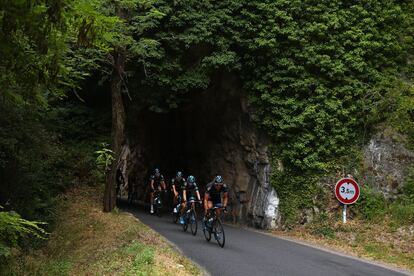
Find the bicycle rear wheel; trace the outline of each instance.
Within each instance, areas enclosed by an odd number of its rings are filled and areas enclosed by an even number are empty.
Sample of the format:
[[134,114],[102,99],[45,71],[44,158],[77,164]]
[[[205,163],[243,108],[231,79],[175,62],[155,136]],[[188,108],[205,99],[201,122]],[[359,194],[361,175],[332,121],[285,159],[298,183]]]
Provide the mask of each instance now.
[[157,206],[156,209],[157,216],[160,217],[162,216],[162,207],[161,206]]
[[195,212],[193,208],[192,211],[190,213],[189,220],[191,231],[191,233],[195,236],[197,234],[197,230],[198,226],[196,213]]
[[220,221],[221,220],[216,220],[215,224],[214,225],[213,230],[214,236],[216,240],[219,245],[219,246],[223,248],[225,243],[225,236],[224,229]]
[[176,224],[179,218],[179,212],[175,213],[173,213],[173,223]]

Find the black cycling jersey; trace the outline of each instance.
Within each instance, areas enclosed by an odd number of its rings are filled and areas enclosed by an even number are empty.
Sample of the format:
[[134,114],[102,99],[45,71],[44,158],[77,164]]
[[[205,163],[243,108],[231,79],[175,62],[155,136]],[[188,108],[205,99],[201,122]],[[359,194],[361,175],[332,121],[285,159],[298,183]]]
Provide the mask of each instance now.
[[209,182],[211,183],[207,184],[206,194],[208,195],[208,200],[213,202],[214,205],[221,203],[222,199],[221,197],[221,193],[225,193],[228,192],[228,189],[226,184],[223,184],[221,189],[219,190],[217,190],[215,184],[214,186],[214,182]]
[[197,198],[196,193],[199,190],[197,184],[195,183],[187,183],[187,185],[185,187],[187,199],[191,198],[189,197],[194,197],[195,199]]
[[176,191],[180,194],[181,197],[182,195],[182,191],[184,190],[187,183],[185,179],[186,178],[181,177],[181,180],[176,179],[178,178],[173,178],[170,185],[175,186]]
[[150,181],[152,181],[153,179],[154,183],[154,189],[156,189],[162,184],[160,183],[164,181],[164,179],[163,175],[160,174],[157,178],[155,175],[151,175],[150,177]]

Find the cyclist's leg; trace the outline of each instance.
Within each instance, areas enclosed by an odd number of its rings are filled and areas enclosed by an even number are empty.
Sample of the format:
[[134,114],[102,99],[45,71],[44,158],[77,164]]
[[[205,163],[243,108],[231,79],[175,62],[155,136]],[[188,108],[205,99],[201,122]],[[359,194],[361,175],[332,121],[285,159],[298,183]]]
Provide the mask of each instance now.
[[203,224],[204,230],[206,226],[206,222],[208,219],[209,210],[213,207],[213,202],[209,199],[207,202],[207,209],[205,209],[205,211],[203,219]]
[[221,209],[220,208],[222,208],[223,205],[220,198],[220,201],[218,201],[214,202],[214,207],[217,207],[218,209],[215,210],[216,212],[217,217],[220,217],[221,213]]
[[179,205],[178,195],[174,195],[173,200],[173,212],[176,213],[178,212],[177,207],[178,203]]
[[209,200],[207,202],[207,207],[208,207],[205,211],[205,218],[206,218],[210,209],[213,208],[213,201]]
[[179,195],[181,199],[180,205],[180,209],[179,213],[180,215],[180,219],[179,217],[180,224],[184,224],[185,223],[184,220],[184,216],[186,209],[186,204],[183,200],[183,194],[181,190],[179,193]]
[[157,189],[158,193],[158,197],[160,198],[161,202],[163,202],[163,198],[164,199],[162,195],[164,195],[160,192],[162,192],[161,185],[158,185]]
[[178,195],[174,195],[173,200],[174,208],[178,203]]
[[183,215],[185,213],[186,209],[186,204],[187,203],[183,202],[181,204],[180,210],[180,214]]

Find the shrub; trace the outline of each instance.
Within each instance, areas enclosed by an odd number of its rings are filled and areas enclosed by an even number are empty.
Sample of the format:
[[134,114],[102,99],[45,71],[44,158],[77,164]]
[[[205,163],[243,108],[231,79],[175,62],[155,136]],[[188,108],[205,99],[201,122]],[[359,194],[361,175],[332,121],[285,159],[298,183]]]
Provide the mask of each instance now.
[[404,185],[401,190],[402,194],[400,199],[406,202],[413,202],[414,204],[414,167],[411,167],[405,179],[404,184]]
[[414,223],[414,168],[411,168],[406,178],[405,177],[404,185],[401,189],[401,194],[399,199],[395,202],[390,205],[390,209],[389,211],[392,219],[398,224],[410,224]]
[[394,203],[390,206],[390,213],[391,217],[396,223],[400,225],[413,224],[414,222],[414,202],[410,204],[406,204],[398,202]]
[[271,183],[275,188],[280,198],[280,210],[284,224],[288,226],[298,223],[300,220],[300,215],[302,211],[309,209],[316,205],[318,201],[317,198],[321,198],[324,196],[322,188],[317,185],[317,178],[310,175],[296,175],[290,171],[286,170],[282,172],[277,170],[275,163],[274,165],[274,169],[271,176]]
[[44,239],[48,233],[40,226],[46,223],[35,221],[31,221],[23,219],[18,213],[12,211],[8,212],[2,211],[4,212],[0,212],[0,260],[3,260],[10,255],[10,249],[18,246],[19,239],[30,237],[35,237],[40,239]]
[[371,221],[379,221],[384,217],[387,212],[387,204],[386,200],[382,194],[374,190],[368,186],[361,186],[361,192],[360,197],[355,206],[356,206],[355,210],[358,216],[364,219]]
[[334,229],[330,226],[328,214],[325,212],[321,212],[323,213],[320,213],[312,227],[311,233],[314,235],[322,236],[327,238],[331,238],[331,239],[335,238],[335,233]]

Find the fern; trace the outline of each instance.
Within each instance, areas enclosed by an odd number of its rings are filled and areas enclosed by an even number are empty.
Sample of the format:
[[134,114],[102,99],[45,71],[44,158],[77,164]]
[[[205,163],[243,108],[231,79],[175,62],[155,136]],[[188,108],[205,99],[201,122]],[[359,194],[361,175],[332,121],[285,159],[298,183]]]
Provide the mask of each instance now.
[[[0,257],[6,257],[10,255],[10,248],[17,247],[20,239],[32,237],[40,239],[46,239],[48,233],[41,227],[47,223],[36,221],[31,221],[24,219],[17,213],[13,211],[2,211],[0,214]],[[0,206],[0,210],[4,208]]]

